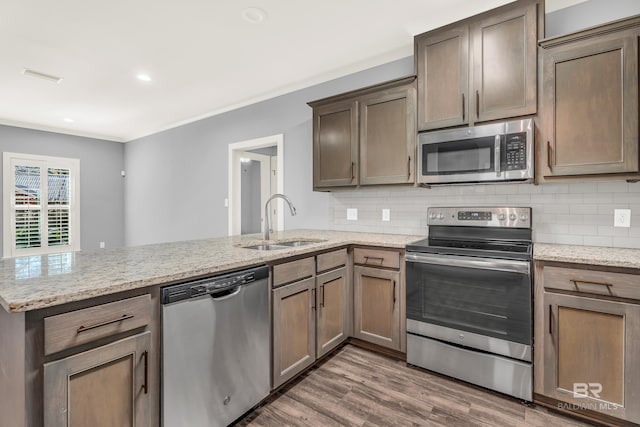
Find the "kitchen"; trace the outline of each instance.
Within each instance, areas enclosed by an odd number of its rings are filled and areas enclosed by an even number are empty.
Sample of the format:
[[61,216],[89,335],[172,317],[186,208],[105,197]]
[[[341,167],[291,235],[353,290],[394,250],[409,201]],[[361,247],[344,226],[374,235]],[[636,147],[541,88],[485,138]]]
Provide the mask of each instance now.
[[[94,249],[103,241],[108,248],[187,240],[226,235],[227,209],[222,201],[228,196],[226,186],[214,184],[226,181],[226,143],[284,132],[285,146],[285,192],[298,208],[298,215],[285,218],[287,230],[306,228],[415,236],[426,236],[427,208],[439,206],[531,206],[533,242],[544,243],[629,248],[638,248],[637,217],[640,190],[637,183],[623,180],[595,180],[547,182],[541,185],[523,184],[480,185],[415,188],[407,186],[368,187],[328,193],[311,192],[313,184],[310,163],[312,158],[310,101],[413,74],[413,57],[404,57],[373,68],[272,99],[121,144],[93,141],[13,127],[3,127],[3,151],[81,157],[82,171],[93,178],[82,180],[82,249]],[[631,209],[631,227],[623,228],[613,226],[614,209]],[[357,220],[347,220],[348,209],[357,209]],[[345,239],[346,244],[365,244],[373,242]],[[382,220],[382,209],[388,209],[389,221]],[[207,188],[208,196],[202,198],[202,190],[194,182]],[[328,248],[319,243],[312,248],[318,250]],[[224,141],[224,145],[212,145],[210,141]],[[91,200],[92,194],[100,194],[99,200]],[[48,142],[59,146],[42,148]],[[193,271],[198,272],[198,264],[194,260]]]

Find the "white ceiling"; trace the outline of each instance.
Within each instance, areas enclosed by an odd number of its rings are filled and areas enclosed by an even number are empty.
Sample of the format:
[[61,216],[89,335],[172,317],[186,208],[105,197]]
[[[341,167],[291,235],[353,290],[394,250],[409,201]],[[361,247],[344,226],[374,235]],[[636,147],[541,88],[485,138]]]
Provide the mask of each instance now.
[[[118,141],[127,141],[390,61],[411,55],[414,35],[510,2],[506,0],[147,0],[0,0],[0,123]],[[243,20],[242,12],[246,7],[257,7],[267,11],[267,19],[258,25]],[[22,75],[24,67],[60,77],[64,80],[58,84]],[[143,71],[154,79],[146,84],[135,77]],[[553,0],[570,3],[583,0]],[[73,123],[64,122],[65,117],[73,119]]]

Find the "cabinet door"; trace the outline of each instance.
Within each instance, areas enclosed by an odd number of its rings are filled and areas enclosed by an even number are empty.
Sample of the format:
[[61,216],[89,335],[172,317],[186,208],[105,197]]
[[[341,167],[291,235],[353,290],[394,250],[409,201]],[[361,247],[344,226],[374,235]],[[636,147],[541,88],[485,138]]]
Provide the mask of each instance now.
[[416,63],[418,80],[418,130],[427,130],[459,125],[468,123],[468,75],[469,31],[467,25],[447,31],[416,37],[415,44]]
[[358,167],[358,120],[357,101],[343,101],[325,105],[314,108],[313,117],[314,123],[313,150],[314,148],[313,163],[314,188],[349,186],[357,185]]
[[132,427],[150,426],[149,399],[148,389],[149,377],[148,364],[151,332],[146,332],[91,350],[87,351],[44,365],[44,427],[109,427],[113,426]]
[[640,408],[637,404],[640,397],[640,351],[640,305],[609,301],[563,294],[544,293],[545,314],[544,325],[544,394],[567,403],[637,423],[640,422]]
[[348,304],[349,300],[348,296],[349,286],[346,267],[335,270],[316,276],[317,290],[317,353],[318,357],[322,356],[334,348],[348,338],[348,317],[350,312]]
[[360,184],[382,184],[411,183],[415,181],[415,153],[416,135],[415,112],[415,90],[413,85],[407,85],[367,95],[360,99]]
[[273,290],[273,388],[277,387],[293,377],[315,361],[315,330],[316,326],[315,321],[316,316],[315,309],[315,278],[310,278]]
[[541,54],[542,68],[542,119],[541,140],[543,157],[540,162],[543,176],[582,175],[633,172],[638,172],[638,35],[628,33],[624,35],[619,33],[605,37],[572,43],[542,50]]
[[400,336],[400,272],[360,266],[354,266],[354,336],[362,340],[397,350],[401,349]]
[[487,121],[536,113],[537,63],[537,4],[533,3],[501,14],[489,17],[472,26],[473,86],[472,96],[472,121]]

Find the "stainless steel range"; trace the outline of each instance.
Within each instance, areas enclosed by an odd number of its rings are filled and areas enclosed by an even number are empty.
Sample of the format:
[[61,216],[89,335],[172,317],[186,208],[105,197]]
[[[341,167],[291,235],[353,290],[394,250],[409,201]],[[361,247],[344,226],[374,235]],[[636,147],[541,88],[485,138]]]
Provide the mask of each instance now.
[[530,208],[480,207],[476,208],[428,208],[429,238],[407,246],[406,264],[407,362],[434,371],[529,401],[532,397],[532,239]]

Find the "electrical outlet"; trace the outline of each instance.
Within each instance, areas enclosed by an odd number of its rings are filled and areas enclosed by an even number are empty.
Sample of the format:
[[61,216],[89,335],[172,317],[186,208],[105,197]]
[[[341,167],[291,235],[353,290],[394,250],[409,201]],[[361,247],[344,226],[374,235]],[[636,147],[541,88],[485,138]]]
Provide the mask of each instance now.
[[348,208],[347,211],[347,220],[351,220],[356,221],[358,220],[358,209],[356,208]]
[[382,221],[390,221],[390,209],[382,209]]
[[100,249],[104,249],[106,247],[105,242],[99,242],[99,247]]
[[224,207],[229,207],[229,200],[230,199],[226,198],[224,200]]
[[614,209],[614,227],[630,227],[631,213],[631,209]]

